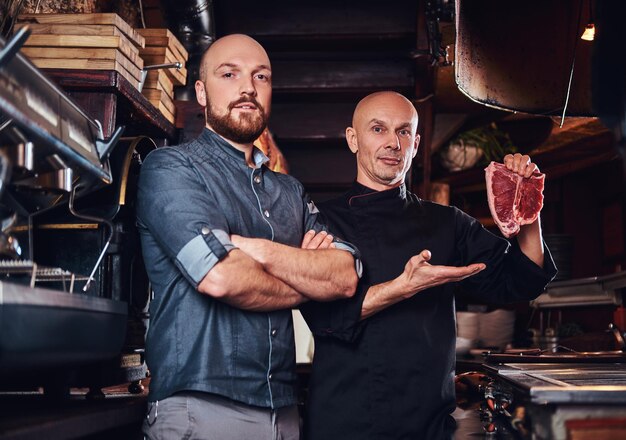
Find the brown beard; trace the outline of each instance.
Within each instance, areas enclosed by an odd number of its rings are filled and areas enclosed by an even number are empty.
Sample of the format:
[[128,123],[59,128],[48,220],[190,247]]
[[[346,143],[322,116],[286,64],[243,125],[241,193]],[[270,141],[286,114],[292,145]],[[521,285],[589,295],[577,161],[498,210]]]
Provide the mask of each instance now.
[[[230,103],[226,115],[217,114],[213,108],[207,94],[207,105],[205,109],[205,116],[207,124],[218,134],[230,141],[241,144],[246,144],[254,142],[261,134],[264,130],[267,124],[267,119],[264,108],[253,98],[242,98],[237,101]],[[253,104],[258,108],[260,115],[246,114],[242,114],[238,120],[233,118],[232,113],[233,108],[238,105],[247,102]]]

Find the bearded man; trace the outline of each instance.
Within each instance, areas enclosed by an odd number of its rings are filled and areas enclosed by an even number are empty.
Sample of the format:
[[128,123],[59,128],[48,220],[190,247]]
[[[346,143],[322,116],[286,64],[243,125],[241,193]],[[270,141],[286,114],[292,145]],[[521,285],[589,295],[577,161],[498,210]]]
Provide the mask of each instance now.
[[206,127],[198,138],[186,144],[157,149],[146,158],[140,174],[137,215],[145,264],[155,294],[150,306],[150,323],[146,344],[146,360],[151,373],[148,413],[143,428],[148,439],[198,438],[205,439],[299,439],[299,425],[295,387],[295,352],[290,309],[310,299],[325,301],[353,296],[358,278],[354,248],[328,234],[317,218],[317,210],[304,193],[302,185],[290,176],[274,173],[265,166],[269,159],[252,144],[266,126],[271,104],[271,65],[265,50],[254,40],[244,35],[230,35],[215,41],[202,58],[199,80],[195,84],[198,103],[205,107]]

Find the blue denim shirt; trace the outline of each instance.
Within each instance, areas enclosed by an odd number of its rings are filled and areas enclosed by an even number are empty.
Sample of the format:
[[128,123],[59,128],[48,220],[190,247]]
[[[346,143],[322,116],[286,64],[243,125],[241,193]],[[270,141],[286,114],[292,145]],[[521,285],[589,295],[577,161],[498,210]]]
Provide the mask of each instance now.
[[[197,292],[197,286],[207,273],[234,247],[229,238],[230,234],[266,239],[298,247],[306,230],[326,230],[317,220],[317,209],[304,193],[302,185],[292,177],[273,172],[264,165],[269,159],[257,148],[253,153],[255,168],[248,167],[243,153],[206,128],[198,139],[179,146],[160,148],[149,154],[142,166],[137,197],[137,217],[144,259],[154,294],[150,307],[150,322],[146,344],[147,363],[151,373],[149,401],[160,400],[182,390],[190,390],[214,393],[254,406],[276,408],[296,403],[295,383],[295,353],[291,309],[264,313],[241,310]],[[355,253],[355,249],[340,241],[337,246]]]

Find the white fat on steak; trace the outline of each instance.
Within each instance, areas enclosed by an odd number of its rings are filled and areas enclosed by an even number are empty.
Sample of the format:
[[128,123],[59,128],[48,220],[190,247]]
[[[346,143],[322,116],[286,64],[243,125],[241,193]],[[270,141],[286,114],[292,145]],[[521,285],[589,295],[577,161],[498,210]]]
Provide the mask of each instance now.
[[489,207],[496,224],[504,236],[508,238],[518,234],[521,225],[530,224],[536,220],[543,206],[543,194],[545,174],[538,172],[533,173],[529,178],[525,178],[507,169],[504,164],[493,162],[485,169],[488,200]]

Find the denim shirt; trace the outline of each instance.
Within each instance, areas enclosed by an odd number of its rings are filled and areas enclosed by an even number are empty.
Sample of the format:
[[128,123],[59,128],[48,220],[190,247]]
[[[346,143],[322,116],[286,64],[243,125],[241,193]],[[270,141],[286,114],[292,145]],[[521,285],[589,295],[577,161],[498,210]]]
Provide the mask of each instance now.
[[[145,263],[154,294],[150,307],[150,323],[146,343],[146,357],[151,376],[149,401],[161,400],[179,391],[188,390],[214,393],[254,406],[277,408],[296,403],[295,383],[295,351],[291,310],[252,312],[238,309],[196,291],[200,281],[233,247],[229,234],[266,239],[298,247],[306,230],[327,230],[318,220],[318,210],[305,194],[302,185],[292,177],[273,172],[263,165],[269,160],[258,148],[253,151],[254,168],[248,167],[244,154],[212,131],[205,129],[198,139],[179,146],[159,148],[149,154],[141,168],[137,201],[137,220]],[[356,253],[349,244],[337,242],[336,247]]]

